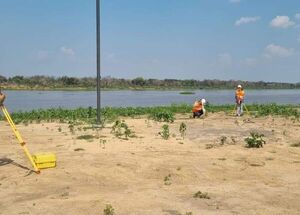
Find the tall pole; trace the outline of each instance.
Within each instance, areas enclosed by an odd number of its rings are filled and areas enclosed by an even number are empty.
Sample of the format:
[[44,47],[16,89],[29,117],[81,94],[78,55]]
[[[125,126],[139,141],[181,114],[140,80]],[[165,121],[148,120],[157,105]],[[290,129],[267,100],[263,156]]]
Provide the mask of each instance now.
[[100,125],[101,119],[101,80],[101,76],[100,72],[101,72],[100,51],[100,0],[96,0],[96,31],[97,37],[96,35],[97,51],[97,124]]

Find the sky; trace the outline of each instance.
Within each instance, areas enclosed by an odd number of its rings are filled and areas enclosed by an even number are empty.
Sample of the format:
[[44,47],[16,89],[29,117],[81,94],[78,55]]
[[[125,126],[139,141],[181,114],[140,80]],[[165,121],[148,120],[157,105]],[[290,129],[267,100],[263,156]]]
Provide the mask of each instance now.
[[[102,77],[109,76],[120,78],[133,78],[138,77],[162,79],[166,78],[185,79],[209,79],[290,82],[300,82],[300,0],[294,0],[115,0],[101,0],[101,65]],[[0,0],[0,75],[9,76],[20,75],[29,76],[34,75],[92,77],[96,76],[95,5],[95,0]]]

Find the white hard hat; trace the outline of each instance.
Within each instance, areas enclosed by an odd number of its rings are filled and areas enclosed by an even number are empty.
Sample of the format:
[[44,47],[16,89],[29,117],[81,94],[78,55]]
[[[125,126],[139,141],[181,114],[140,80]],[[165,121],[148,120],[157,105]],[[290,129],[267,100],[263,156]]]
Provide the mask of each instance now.
[[206,100],[205,99],[201,99],[201,103],[204,104],[206,103]]
[[238,85],[237,88],[242,88],[242,86],[240,85]]

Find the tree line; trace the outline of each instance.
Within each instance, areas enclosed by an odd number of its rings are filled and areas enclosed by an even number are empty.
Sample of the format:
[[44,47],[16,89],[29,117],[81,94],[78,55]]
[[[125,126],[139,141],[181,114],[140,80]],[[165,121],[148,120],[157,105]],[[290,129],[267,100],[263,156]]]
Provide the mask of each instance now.
[[[144,79],[143,77],[139,77],[132,79],[127,79],[106,77],[101,79],[101,87],[109,89],[232,89],[236,87],[236,85],[241,84],[248,89],[300,89],[300,82],[296,83],[265,82],[263,81],[254,82],[250,81],[232,80],[198,80],[190,79],[186,80],[168,79],[158,80],[160,79]],[[63,77],[37,76],[29,76],[31,77],[21,76],[5,77],[0,75],[0,84],[2,88],[7,89],[71,89],[75,88],[90,89],[96,89],[96,78],[90,77],[81,77],[83,78],[62,76]]]

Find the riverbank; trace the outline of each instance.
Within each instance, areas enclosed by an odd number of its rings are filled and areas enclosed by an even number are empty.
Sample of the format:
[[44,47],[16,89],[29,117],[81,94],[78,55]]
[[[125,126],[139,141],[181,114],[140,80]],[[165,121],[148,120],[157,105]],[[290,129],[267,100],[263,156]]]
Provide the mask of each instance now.
[[[11,114],[16,123],[47,122],[51,122],[55,121],[75,123],[76,122],[95,123],[97,112],[95,108],[90,107],[88,108],[65,109],[61,108],[45,109],[41,109],[24,112],[15,112]],[[145,117],[156,120],[169,122],[171,119],[175,120],[175,114],[191,114],[192,105],[184,104],[178,105],[163,106],[151,107],[106,107],[101,109],[101,114],[103,123],[109,122],[115,120],[120,117],[129,117],[133,118],[140,117]],[[288,117],[297,121],[300,117],[300,105],[283,105],[271,104],[263,105],[253,104],[246,106],[245,113],[246,115],[251,114],[252,117],[277,116]],[[205,106],[208,113],[224,112],[228,115],[233,115],[235,106],[233,105],[211,105],[209,104]],[[0,120],[4,118],[0,115]]]
[[[57,168],[44,170],[40,175],[33,174],[26,168],[31,168],[20,147],[13,136],[9,126],[4,121],[0,122],[0,149],[0,199],[0,214],[103,214],[103,210],[110,205],[118,215],[158,215],[201,214],[299,214],[300,210],[298,202],[300,195],[300,149],[300,122],[296,120],[278,116],[245,117],[237,118],[223,112],[209,113],[205,119],[191,119],[189,114],[174,114],[175,121],[171,123],[156,121],[135,113],[134,118],[121,116],[133,135],[127,139],[113,132],[113,123],[107,122],[104,128],[99,130],[87,124],[73,124],[43,121],[36,123],[19,124],[18,127],[24,137],[31,152],[54,152],[57,156]],[[262,138],[267,142],[263,148],[252,149],[246,148],[244,139],[249,136],[251,131],[266,135]],[[164,124],[169,124],[169,136],[166,140],[159,134]],[[183,122],[187,127],[185,135],[181,135],[179,128]],[[128,110],[119,112],[125,115],[132,112]]]

